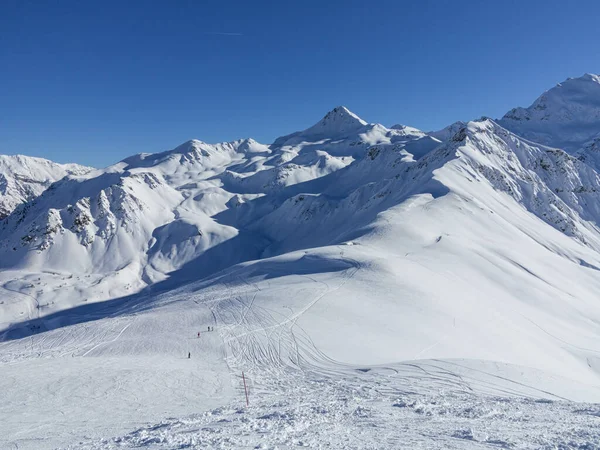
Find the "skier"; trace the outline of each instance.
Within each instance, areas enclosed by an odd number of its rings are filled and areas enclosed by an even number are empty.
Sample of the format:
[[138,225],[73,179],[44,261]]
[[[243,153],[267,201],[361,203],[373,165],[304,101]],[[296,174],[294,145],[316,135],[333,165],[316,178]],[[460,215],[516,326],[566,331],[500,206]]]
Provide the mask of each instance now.
[[191,357],[191,353],[189,351],[188,353],[188,359],[192,358]]
[[198,332],[197,335],[198,339],[200,336],[200,332]]
[[208,331],[210,331],[210,326],[207,327]]

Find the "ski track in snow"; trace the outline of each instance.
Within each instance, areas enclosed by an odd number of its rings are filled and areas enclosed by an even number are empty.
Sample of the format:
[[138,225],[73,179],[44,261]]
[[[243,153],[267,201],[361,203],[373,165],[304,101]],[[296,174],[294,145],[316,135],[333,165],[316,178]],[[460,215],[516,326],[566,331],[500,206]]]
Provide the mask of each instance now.
[[[118,425],[110,420],[97,423],[97,413],[84,415],[80,424],[74,423],[68,405],[58,406],[58,393],[70,388],[59,378],[49,384],[34,384],[30,387],[46,397],[39,389],[48,389],[49,397],[38,406],[42,412],[54,410],[59,416],[28,429],[9,421],[13,433],[1,443],[24,449],[74,449],[287,448],[453,448],[600,449],[600,410],[597,404],[573,403],[559,391],[545,387],[544,375],[533,375],[530,382],[523,382],[513,373],[503,377],[495,363],[472,366],[470,362],[425,360],[385,365],[359,366],[338,361],[325,354],[302,323],[318,304],[322,309],[361,272],[362,263],[347,254],[351,251],[336,247],[347,268],[335,274],[298,274],[285,284],[266,279],[250,279],[234,272],[214,287],[191,287],[145,299],[123,303],[122,310],[110,312],[106,318],[56,329],[24,338],[0,343],[0,360],[8,377],[3,387],[19,386],[9,380],[22,372],[6,372],[40,360],[39,369],[54,370],[46,364],[55,361],[63,365],[89,363],[110,375],[107,385],[100,381],[101,389],[75,388],[75,396],[85,409],[105,408],[124,418],[131,414],[132,405],[147,409],[156,384],[169,386],[160,401],[167,406]],[[195,364],[181,378],[163,368],[178,362]],[[137,360],[150,375],[132,383],[129,374]],[[61,423],[61,417],[80,432],[59,431],[56,435],[43,430]],[[245,372],[250,392],[250,407],[246,409],[240,373]],[[191,344],[196,345],[191,361],[184,358]],[[172,406],[170,398],[179,394],[179,407]],[[113,405],[115,397],[123,397],[125,404]],[[167,354],[179,348],[179,360]],[[44,440],[29,438],[46,432]],[[206,325],[215,326],[215,332],[206,332]],[[121,430],[117,437],[110,437],[113,430]]]
[[[43,450],[53,449],[312,448],[415,448],[600,449],[600,395],[600,308],[596,297],[600,286],[600,182],[599,171],[600,77],[588,74],[550,89],[529,108],[515,108],[499,122],[488,119],[454,124],[433,134],[400,125],[390,128],[366,122],[344,107],[335,108],[313,127],[277,139],[271,147],[249,139],[212,145],[193,140],[165,153],[136,155],[100,171],[25,157],[0,157],[0,176],[7,188],[0,204],[0,307],[0,448]],[[248,384],[251,405],[246,408],[242,372]]]
[[[442,361],[427,361],[361,368],[353,368],[327,358],[314,344],[297,321],[319,301],[326,301],[327,295],[343,287],[361,268],[354,263],[334,285],[308,276],[301,276],[317,287],[310,298],[303,293],[304,302],[298,310],[284,314],[256,305],[257,294],[270,288],[243,280],[216,296],[207,295],[189,299],[185,304],[209,309],[208,317],[215,317],[215,333],[202,331],[202,337],[217,336],[223,345],[225,359],[236,392],[234,401],[202,412],[175,419],[166,419],[136,429],[119,437],[82,440],[62,448],[90,450],[132,448],[165,449],[198,448],[338,448],[357,449],[400,448],[456,448],[589,449],[600,448],[600,407],[592,404],[577,404],[530,386],[495,376],[481,377],[473,369],[466,377],[453,369],[453,363]],[[79,344],[83,339],[66,329],[60,331],[55,344],[50,345],[44,336],[37,345],[53,348],[62,355],[70,351],[82,358],[118,340],[133,324],[122,317],[108,320],[106,331],[96,333],[86,347]],[[250,391],[250,408],[244,406],[240,372],[245,371]],[[63,349],[70,345],[77,345],[76,349]]]
[[[192,448],[345,448],[350,449],[409,448],[449,449],[472,448],[591,449],[600,448],[600,406],[576,404],[559,399],[551,400],[517,397],[518,391],[504,393],[510,396],[476,394],[463,379],[440,363],[400,364],[393,368],[374,368],[367,371],[349,371],[327,361],[319,368],[301,359],[299,347],[308,351],[313,362],[319,353],[308,341],[297,340],[293,335],[297,318],[328,293],[329,286],[325,285],[325,291],[317,294],[303,309],[276,324],[268,311],[257,311],[254,306],[256,295],[237,295],[235,302],[223,299],[211,304],[210,308],[218,308],[216,326],[225,341],[234,341],[228,363],[231,368],[244,369],[249,376],[251,405],[246,409],[240,401],[181,419],[168,419],[133,431],[120,437],[76,444],[68,449],[109,449],[132,448],[165,449]],[[285,362],[281,350],[272,353],[277,341],[287,346],[290,359]],[[253,337],[263,333],[268,342],[262,345]],[[238,397],[244,396],[239,385]],[[351,271],[341,283],[346,283]]]

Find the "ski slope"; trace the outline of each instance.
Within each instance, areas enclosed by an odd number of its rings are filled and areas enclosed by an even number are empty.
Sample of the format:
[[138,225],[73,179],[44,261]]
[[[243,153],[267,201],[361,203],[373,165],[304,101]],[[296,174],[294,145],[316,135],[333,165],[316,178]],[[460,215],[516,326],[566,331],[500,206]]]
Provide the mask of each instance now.
[[[600,302],[600,175],[573,147],[563,151],[550,141],[539,143],[507,122],[483,119],[428,133],[403,125],[369,124],[344,107],[336,107],[315,125],[264,145],[250,139],[218,144],[190,141],[165,153],[135,155],[107,168],[68,175],[17,208],[0,223],[0,392],[0,448],[36,449],[205,448],[599,448],[600,356]],[[600,90],[600,84],[585,78],[572,86]],[[241,372],[248,381],[250,407],[246,407]]]
[[[373,232],[348,244],[302,251],[238,265],[209,279],[160,294],[137,295],[107,303],[88,305],[47,318],[44,323],[51,330],[19,338],[22,328],[11,331],[0,348],[4,376],[0,382],[3,392],[12,392],[0,414],[13,420],[2,420],[3,446],[15,443],[21,448],[177,448],[185,443],[203,448],[220,446],[252,449],[255,445],[319,445],[326,441],[338,448],[378,448],[382,442],[405,449],[417,444],[429,448],[477,448],[478,442],[522,443],[530,448],[573,440],[586,444],[597,442],[597,406],[569,403],[600,401],[600,383],[597,375],[598,347],[594,324],[600,313],[592,301],[585,303],[581,285],[596,277],[594,268],[581,272],[581,267],[550,252],[544,239],[564,239],[564,249],[592,262],[592,251],[552,229],[549,236],[539,235],[534,217],[522,211],[506,211],[507,216],[520,215],[522,234],[501,230],[506,220],[472,204],[451,205],[447,196],[436,200],[420,197],[379,217]],[[521,248],[511,254],[486,251],[488,240],[466,239],[473,227],[456,228],[444,207],[453,210],[459,223],[470,217],[495,231],[495,248]],[[249,380],[251,408],[246,411],[240,375],[243,370]],[[577,276],[578,283],[571,283],[571,292],[558,289],[562,279]],[[385,438],[367,426],[370,421],[385,429]],[[472,274],[483,271],[491,275],[474,283]],[[499,265],[505,268],[503,277],[495,277]],[[563,428],[551,425],[558,414]],[[27,421],[13,411],[27,411]],[[511,279],[514,291],[504,291]],[[394,214],[408,219],[402,225]],[[391,244],[399,234],[407,237]],[[469,262],[468,254],[481,254]],[[118,441],[105,439],[120,434]],[[446,221],[434,220],[441,213]]]

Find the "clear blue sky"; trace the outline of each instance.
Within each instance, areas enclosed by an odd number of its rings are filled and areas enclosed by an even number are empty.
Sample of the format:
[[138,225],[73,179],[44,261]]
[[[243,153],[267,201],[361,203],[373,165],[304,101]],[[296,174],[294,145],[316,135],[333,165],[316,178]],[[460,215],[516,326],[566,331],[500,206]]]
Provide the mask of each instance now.
[[597,35],[600,2],[596,1],[488,1],[270,1],[85,1],[1,0],[0,5],[0,153],[36,155],[59,161],[104,166],[137,152],[154,152],[169,149],[192,137],[213,143],[250,136],[267,144],[276,137],[312,125],[334,106],[343,104],[368,121],[386,124],[403,123],[423,129],[437,129],[457,120],[468,120],[485,115],[497,118],[513,106],[528,106],[540,93],[568,77],[600,72],[600,48]]

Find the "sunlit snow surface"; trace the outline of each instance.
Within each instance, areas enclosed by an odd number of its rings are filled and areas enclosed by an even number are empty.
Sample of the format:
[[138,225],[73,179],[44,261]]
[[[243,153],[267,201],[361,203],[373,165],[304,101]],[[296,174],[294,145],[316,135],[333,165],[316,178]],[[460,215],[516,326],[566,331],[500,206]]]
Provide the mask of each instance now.
[[[386,283],[381,275],[395,265],[364,259],[375,251],[357,243],[316,252],[300,253],[245,265],[212,280],[160,295],[127,299],[110,308],[98,303],[93,309],[73,312],[76,324],[1,344],[2,374],[0,389],[11,394],[1,407],[4,445],[16,443],[22,448],[197,448],[282,448],[298,446],[344,448],[485,448],[490,444],[527,448],[595,448],[599,443],[598,406],[588,402],[600,401],[600,390],[593,371],[582,364],[574,371],[575,359],[584,353],[593,362],[594,352],[580,350],[581,338],[572,335],[570,345],[543,315],[536,320],[544,330],[518,315],[534,313],[516,300],[489,312],[485,303],[477,307],[467,287],[462,308],[429,305],[424,308],[419,291],[420,256],[404,267],[413,281],[402,288],[415,302],[414,306],[398,300],[395,283]],[[243,370],[248,381],[250,408],[246,408],[241,374]],[[529,367],[471,358],[508,359],[512,357]],[[515,320],[513,335],[501,333],[510,317]],[[457,291],[446,296],[462,302]],[[366,280],[373,278],[371,290]]]
[[[36,449],[201,448],[600,448],[600,356],[600,176],[573,148],[567,152],[522,138],[491,120],[455,124],[431,135],[401,124],[390,128],[367,123],[343,107],[337,107],[311,128],[278,139],[271,147],[249,139],[214,145],[192,140],[171,151],[153,155],[136,155],[106,169],[68,175],[0,222],[0,393],[0,448]],[[242,371],[247,379],[250,407],[246,407]]]

